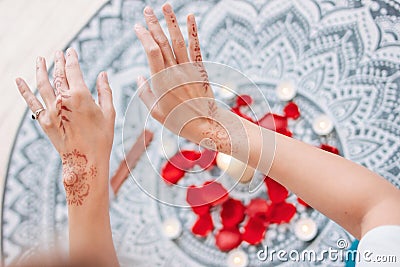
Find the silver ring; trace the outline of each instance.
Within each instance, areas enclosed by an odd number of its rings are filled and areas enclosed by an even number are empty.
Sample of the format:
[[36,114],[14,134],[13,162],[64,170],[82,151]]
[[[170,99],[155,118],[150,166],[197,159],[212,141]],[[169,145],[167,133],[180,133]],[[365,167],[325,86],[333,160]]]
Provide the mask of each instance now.
[[38,120],[40,113],[45,110],[45,108],[41,108],[37,110],[32,114],[32,119],[34,120]]

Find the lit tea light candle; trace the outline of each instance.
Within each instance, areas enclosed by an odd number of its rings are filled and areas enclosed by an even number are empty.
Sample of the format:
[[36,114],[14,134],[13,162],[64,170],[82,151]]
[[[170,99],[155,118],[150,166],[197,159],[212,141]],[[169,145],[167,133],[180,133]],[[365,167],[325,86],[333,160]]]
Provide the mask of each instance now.
[[297,91],[295,86],[293,82],[287,81],[286,81],[279,84],[278,85],[276,89],[276,93],[279,100],[280,99],[282,101],[289,101],[293,99],[296,95]]
[[162,142],[160,147],[159,150],[160,155],[162,155],[166,158],[168,159],[175,155],[177,153],[178,149],[177,139],[176,138],[168,137],[164,136],[163,138],[162,136]]
[[246,267],[248,264],[248,257],[246,253],[242,250],[238,249],[234,250],[233,250],[228,254],[227,261],[227,266],[230,267]]
[[314,239],[317,234],[318,229],[316,224],[312,219],[308,218],[302,218],[297,221],[294,228],[294,232],[296,236],[299,240],[305,241],[309,241],[313,239]]
[[182,227],[181,223],[178,219],[174,218],[167,218],[163,223],[163,235],[170,239],[175,239],[179,237],[181,235],[182,231]]
[[223,171],[233,178],[243,183],[249,182],[252,178],[255,170],[251,167],[244,163],[234,158],[229,155],[222,153],[218,153],[216,160],[217,166]]
[[223,99],[228,100],[233,99],[236,95],[235,93],[237,89],[236,85],[232,83],[224,83],[219,89],[219,96]]
[[332,131],[334,127],[332,120],[326,115],[321,115],[314,119],[313,124],[312,126],[315,133],[319,135],[327,135],[332,132]]

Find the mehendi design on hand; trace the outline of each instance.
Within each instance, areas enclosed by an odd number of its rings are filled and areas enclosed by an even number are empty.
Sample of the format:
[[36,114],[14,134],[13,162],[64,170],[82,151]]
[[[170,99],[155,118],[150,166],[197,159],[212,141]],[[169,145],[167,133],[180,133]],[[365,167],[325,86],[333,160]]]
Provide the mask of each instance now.
[[214,149],[221,152],[230,153],[231,147],[230,137],[226,128],[225,128],[216,120],[218,108],[214,100],[209,100],[208,105],[209,129],[202,134],[208,138],[204,140],[203,139],[203,143],[207,148]]
[[92,165],[88,167],[88,161],[86,156],[75,149],[71,152],[63,154],[62,158],[63,172],[63,180],[64,186],[66,193],[67,204],[74,206],[81,206],[86,198],[89,194],[90,186],[90,180],[94,179],[97,175],[97,171],[96,167]]
[[56,73],[54,82],[54,86],[56,90],[57,94],[56,103],[57,113],[57,117],[60,119],[59,128],[61,128],[65,135],[65,129],[64,122],[69,122],[68,115],[67,117],[66,112],[72,112],[65,104],[64,100],[70,98],[71,96],[66,92],[70,90],[69,89],[66,85],[65,89],[62,88],[62,79],[66,79],[65,78],[62,74]]

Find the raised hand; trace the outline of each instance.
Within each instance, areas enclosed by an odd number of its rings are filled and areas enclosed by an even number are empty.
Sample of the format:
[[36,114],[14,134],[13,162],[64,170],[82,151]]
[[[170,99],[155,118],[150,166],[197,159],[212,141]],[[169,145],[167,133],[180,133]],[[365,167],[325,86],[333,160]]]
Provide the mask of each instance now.
[[193,14],[187,16],[188,40],[188,47],[189,53],[172,8],[169,4],[164,4],[163,12],[171,39],[172,48],[153,11],[150,7],[145,7],[144,14],[148,29],[140,25],[135,25],[135,31],[143,46],[149,62],[151,72],[152,89],[143,77],[138,77],[139,95],[150,111],[152,116],[173,132],[210,148],[230,153],[231,147],[228,132],[219,122],[223,113],[216,103],[214,97],[202,59],[196,22]]
[[90,266],[117,266],[118,264],[112,240],[109,218],[109,198],[108,194],[109,186],[108,178],[109,174],[109,162],[114,132],[115,113],[112,101],[112,94],[105,71],[100,73],[97,80],[98,104],[93,99],[84,81],[75,50],[69,48],[66,53],[66,57],[60,50],[55,54],[54,79],[54,89],[50,84],[44,58],[38,57],[36,68],[37,87],[44,102],[44,106],[32,92],[24,80],[20,78],[16,79],[18,88],[33,114],[33,118],[37,120],[59,153],[62,161],[64,186],[66,193],[68,207],[70,236],[70,253],[72,260],[87,260],[95,265]]

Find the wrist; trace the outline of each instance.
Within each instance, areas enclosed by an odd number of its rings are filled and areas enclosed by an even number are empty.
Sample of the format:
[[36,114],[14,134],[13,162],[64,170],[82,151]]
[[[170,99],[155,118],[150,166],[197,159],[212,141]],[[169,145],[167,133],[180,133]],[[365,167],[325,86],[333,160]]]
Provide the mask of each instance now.
[[62,156],[63,180],[64,188],[66,192],[67,204],[70,206],[82,206],[90,199],[94,197],[104,197],[108,198],[108,186],[109,164],[107,160],[103,159],[98,159],[87,155],[77,150],[73,150],[73,151],[65,153]]

